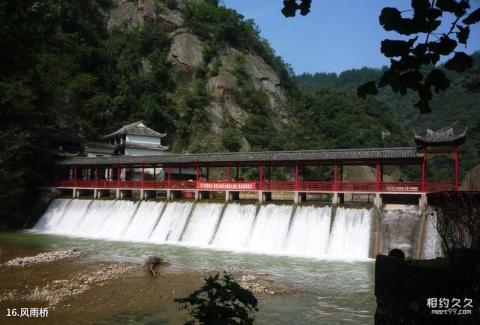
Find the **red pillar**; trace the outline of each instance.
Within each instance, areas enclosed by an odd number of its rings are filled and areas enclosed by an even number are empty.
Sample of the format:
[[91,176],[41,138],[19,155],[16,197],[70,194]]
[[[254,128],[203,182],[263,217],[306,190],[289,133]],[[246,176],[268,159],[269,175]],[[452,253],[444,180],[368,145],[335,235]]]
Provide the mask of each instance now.
[[144,165],[142,165],[141,174],[141,184],[143,188],[144,185]]
[[379,163],[377,163],[376,166],[376,190],[377,192],[381,192],[382,190],[383,172],[383,166]]
[[75,166],[73,169],[73,179],[74,187],[76,187],[77,174],[77,170]]
[[209,179],[209,168],[207,165],[206,170],[206,180],[208,183]]
[[168,167],[168,188],[171,188],[171,174],[172,168],[170,167]]
[[457,191],[458,191],[459,187],[459,159],[458,148],[459,147],[455,146],[453,155],[454,161],[454,190]]
[[259,166],[259,179],[260,187],[262,190],[264,183],[264,166]]
[[99,169],[97,166],[95,169],[95,186],[98,187],[99,173]]
[[238,182],[239,178],[239,167],[237,164],[236,169],[236,179]]
[[117,188],[119,187],[121,172],[120,166],[119,168],[118,165],[116,169],[117,179]]
[[298,192],[299,186],[299,172],[300,168],[299,163],[296,163],[295,168],[295,190],[297,190]]
[[154,165],[153,170],[153,175],[154,187],[156,183],[156,165]]
[[426,192],[428,191],[427,176],[427,153],[425,153],[424,156],[421,167],[422,169],[422,173],[421,186],[422,192]]
[[270,164],[268,167],[268,172],[269,177],[268,179],[270,184],[272,180],[272,167]]
[[230,182],[232,180],[231,177],[231,170],[230,165],[227,165],[226,168],[226,180]]
[[338,177],[338,165],[336,162],[333,167],[333,189],[334,191],[338,190],[338,183],[337,185]]
[[199,181],[200,173],[199,167],[197,164],[196,169],[196,182],[197,182]]

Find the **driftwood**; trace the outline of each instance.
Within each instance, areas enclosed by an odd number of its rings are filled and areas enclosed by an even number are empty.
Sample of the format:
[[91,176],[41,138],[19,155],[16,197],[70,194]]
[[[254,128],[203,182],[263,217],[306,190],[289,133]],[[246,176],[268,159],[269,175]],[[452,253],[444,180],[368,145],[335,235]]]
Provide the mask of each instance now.
[[158,266],[166,264],[166,263],[163,259],[158,256],[149,256],[146,261],[145,260],[144,267],[145,271],[150,273],[155,277],[156,277],[158,273],[156,270]]

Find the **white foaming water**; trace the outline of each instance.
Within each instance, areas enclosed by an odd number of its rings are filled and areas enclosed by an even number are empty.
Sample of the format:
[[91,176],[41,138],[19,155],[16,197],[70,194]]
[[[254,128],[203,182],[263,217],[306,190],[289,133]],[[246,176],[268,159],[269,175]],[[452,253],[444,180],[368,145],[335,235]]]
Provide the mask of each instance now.
[[99,230],[109,217],[114,209],[116,202],[114,201],[94,200],[91,204],[82,221],[78,227],[76,234],[82,236],[93,238],[97,237],[99,234]]
[[88,210],[90,206],[93,202],[92,200],[72,200],[60,221],[52,230],[52,232],[61,234],[76,235],[78,231],[78,227],[81,223]]
[[248,244],[248,250],[253,252],[278,254],[284,252],[284,246],[289,226],[293,208],[291,205],[281,205],[270,204],[261,207],[255,222],[251,237],[250,238]]
[[422,259],[432,259],[443,256],[442,252],[441,243],[442,245],[441,238],[436,228],[437,221],[437,217],[436,213],[432,212],[427,216],[427,220],[425,220],[425,233],[422,250]]
[[55,230],[56,227],[59,223],[67,210],[69,205],[73,201],[70,199],[54,199],[50,204],[46,212],[33,228],[35,230],[42,231],[46,232]]
[[251,232],[257,210],[256,204],[243,205],[234,203],[228,205],[225,210],[219,227],[212,244],[215,248],[227,249],[240,250],[245,248],[249,236]]
[[286,252],[290,254],[309,256],[321,256],[326,254],[329,238],[331,223],[331,207],[325,207],[321,208],[308,206],[310,207],[296,207],[295,216],[290,229],[286,244]]
[[298,206],[294,212],[292,205],[282,205],[270,204],[261,206],[257,213],[257,205],[228,204],[224,209],[224,204],[212,203],[170,202],[146,202],[90,200],[66,200],[61,199],[53,201],[44,215],[33,229],[38,231],[93,238],[114,239],[190,245],[259,253],[342,259],[368,259],[370,243],[371,210],[338,208],[336,214],[333,226],[331,224],[331,207]]
[[219,219],[224,205],[216,203],[208,203],[206,204],[196,204],[195,208],[189,221],[183,237],[182,237],[180,242],[195,245],[200,245],[204,246],[208,245],[214,236]]
[[369,255],[371,226],[372,222],[372,210],[362,209],[355,209],[337,208],[336,214],[330,236],[329,246],[328,244],[327,254],[333,257],[340,257],[350,259],[367,259]]
[[114,205],[109,217],[102,225],[98,234],[99,238],[115,239],[119,239],[122,237],[134,215],[139,204],[138,202],[126,201],[118,200]]
[[147,241],[153,229],[157,223],[165,206],[164,202],[151,202],[141,202],[140,206],[137,211],[134,217],[126,231],[123,237],[125,239],[135,241]]
[[178,242],[183,232],[186,223],[192,209],[193,204],[189,202],[173,202],[168,204],[151,236],[150,235],[150,240],[156,243],[173,242]]

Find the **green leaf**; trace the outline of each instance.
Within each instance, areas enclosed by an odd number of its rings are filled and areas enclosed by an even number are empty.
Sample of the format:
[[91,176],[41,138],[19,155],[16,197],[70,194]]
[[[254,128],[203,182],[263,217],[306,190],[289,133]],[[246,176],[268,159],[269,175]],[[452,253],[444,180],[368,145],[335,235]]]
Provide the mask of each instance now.
[[446,77],[444,72],[440,70],[436,69],[434,69],[426,76],[425,81],[426,86],[431,87],[433,86],[436,93],[438,93],[445,90],[450,86],[450,82]]
[[303,16],[307,15],[310,11],[311,4],[311,0],[303,0],[300,5],[299,7],[300,11],[300,14]]
[[362,85],[357,88],[357,95],[361,98],[365,99],[367,95],[376,95],[378,94],[378,90],[376,86],[375,81],[371,81]]
[[446,63],[445,64],[445,68],[451,70],[456,71],[461,73],[469,69],[473,66],[473,59],[467,54],[463,52],[456,52],[453,58],[451,59]]
[[457,2],[454,0],[437,0],[435,4],[435,6],[443,11],[454,13],[456,9],[457,5]]
[[385,30],[390,31],[395,30],[400,27],[402,20],[401,13],[398,9],[390,7],[385,7],[387,8],[383,8],[379,17],[379,21],[382,26],[383,26]]
[[412,0],[411,3],[412,8],[413,8],[416,13],[423,13],[427,11],[430,7],[430,1],[428,0]]
[[298,8],[298,5],[295,0],[284,0],[283,2],[284,6],[282,10],[281,9],[282,14],[286,17],[294,17]]
[[430,49],[435,52],[442,55],[448,55],[454,51],[457,45],[456,41],[446,36],[442,36],[439,42],[430,42],[429,45]]
[[469,26],[464,27],[460,26],[456,26],[459,28],[459,32],[456,33],[457,35],[458,42],[466,45],[470,33],[470,29]]
[[404,56],[408,55],[411,49],[411,47],[416,40],[417,38],[408,41],[394,40],[390,40],[386,39],[381,42],[381,52],[387,57],[391,57]]
[[461,16],[465,15],[466,11],[470,8],[470,6],[469,2],[465,0],[461,0],[458,4],[456,8],[454,13],[457,17],[461,17]]
[[471,25],[479,22],[480,20],[480,8],[478,8],[475,10],[466,17],[463,21],[464,24]]

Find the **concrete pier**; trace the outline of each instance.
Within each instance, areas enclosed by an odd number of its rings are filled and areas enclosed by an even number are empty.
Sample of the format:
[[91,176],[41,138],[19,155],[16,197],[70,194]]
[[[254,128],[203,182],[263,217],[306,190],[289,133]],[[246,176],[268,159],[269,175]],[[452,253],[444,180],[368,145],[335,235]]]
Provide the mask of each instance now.
[[259,203],[263,204],[264,203],[268,202],[272,200],[272,193],[270,192],[259,191],[258,193],[259,197]]
[[296,204],[305,203],[306,201],[306,193],[304,192],[299,192],[297,190],[294,194],[294,203]]
[[374,206],[377,208],[381,208],[382,204],[382,197],[380,193],[375,193],[374,200]]
[[336,205],[341,204],[344,202],[344,193],[334,192],[332,198],[332,205]]
[[225,201],[228,202],[232,201],[239,200],[240,194],[238,191],[226,191],[225,194]]

